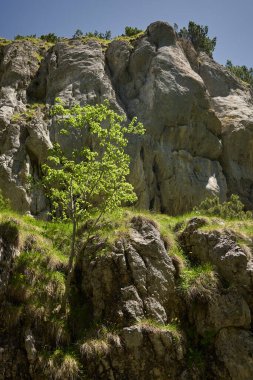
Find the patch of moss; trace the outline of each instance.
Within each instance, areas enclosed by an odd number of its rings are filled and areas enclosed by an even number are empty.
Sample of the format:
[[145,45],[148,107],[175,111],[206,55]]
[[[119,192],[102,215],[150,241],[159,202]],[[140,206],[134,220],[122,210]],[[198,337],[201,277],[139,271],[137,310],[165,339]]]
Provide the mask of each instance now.
[[[27,122],[31,121],[37,117],[40,112],[46,113],[45,114],[46,117],[47,115],[46,104],[42,103],[32,103],[34,104],[29,104],[27,105],[27,109],[23,111],[14,113],[12,116],[11,120],[13,123],[18,122]],[[43,59],[43,57],[40,58]]]
[[117,40],[124,41],[128,43],[132,46],[134,45],[135,41],[144,36],[145,34],[145,32],[143,31],[140,32],[132,36],[128,36],[124,35],[116,37],[115,40]]

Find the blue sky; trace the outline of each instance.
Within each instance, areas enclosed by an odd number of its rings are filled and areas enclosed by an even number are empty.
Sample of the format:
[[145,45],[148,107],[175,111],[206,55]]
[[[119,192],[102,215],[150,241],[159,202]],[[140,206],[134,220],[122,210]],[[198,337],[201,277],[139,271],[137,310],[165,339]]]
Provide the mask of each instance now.
[[217,45],[213,56],[218,62],[225,64],[227,59],[231,59],[234,64],[243,65],[253,67],[253,0],[145,0],[48,0],[0,0],[0,37],[11,38],[18,34],[24,35],[31,34],[39,35],[53,32],[60,36],[72,36],[77,28],[85,32],[97,30],[101,32],[112,30],[112,36],[122,34],[126,25],[136,26],[144,30],[152,21],[163,20],[172,24],[177,23],[179,27],[186,26],[190,20],[202,25],[209,25],[209,37],[217,36]]

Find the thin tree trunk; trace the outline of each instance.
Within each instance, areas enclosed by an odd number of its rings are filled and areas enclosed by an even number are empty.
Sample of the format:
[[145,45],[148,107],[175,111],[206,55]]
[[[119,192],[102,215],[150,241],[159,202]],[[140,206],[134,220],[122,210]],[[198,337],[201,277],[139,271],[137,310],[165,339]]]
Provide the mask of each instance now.
[[71,281],[73,276],[74,267],[76,255],[76,235],[77,229],[76,210],[76,206],[73,198],[72,187],[71,185],[70,198],[71,196],[71,201],[72,223],[72,229],[71,246],[68,264],[67,271],[67,276],[65,284],[65,291],[63,296],[61,308],[66,315],[67,309],[67,304],[70,292]]
[[76,241],[76,221],[74,221],[73,224],[72,236],[71,241],[71,247],[69,259],[68,264],[67,272],[67,276],[65,284],[65,291],[62,302],[62,310],[66,313],[67,302],[69,297],[70,291],[71,280],[72,280],[74,268],[74,263],[76,255],[75,243]]

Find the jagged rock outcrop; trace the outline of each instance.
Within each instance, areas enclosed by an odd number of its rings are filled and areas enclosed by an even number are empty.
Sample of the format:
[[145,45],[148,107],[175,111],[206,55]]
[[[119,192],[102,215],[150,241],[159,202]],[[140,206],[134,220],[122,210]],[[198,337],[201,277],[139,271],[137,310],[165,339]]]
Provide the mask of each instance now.
[[[26,179],[28,175],[38,176],[40,162],[46,158],[46,150],[55,141],[62,141],[56,127],[47,119],[45,109],[41,111],[42,115],[34,117],[31,129],[27,120],[20,121],[12,115],[22,111],[35,102],[51,105],[56,97],[61,97],[68,105],[78,101],[82,104],[100,102],[108,98],[114,110],[126,114],[128,118],[136,116],[143,122],[147,131],[145,136],[130,139],[129,152],[132,158],[130,179],[137,193],[139,206],[174,214],[190,209],[210,194],[217,194],[223,201],[230,193],[238,193],[248,209],[253,207],[253,174],[252,141],[253,110],[252,92],[235,78],[223,67],[202,53],[198,56],[190,43],[179,40],[170,24],[157,22],[150,25],[144,35],[131,44],[125,40],[113,40],[108,47],[92,39],[84,42],[80,39],[61,41],[46,51],[43,45],[25,41],[15,41],[9,45],[0,47],[0,154],[0,186],[11,199],[16,208],[38,214],[47,208],[43,195],[29,192]],[[68,149],[73,148],[77,140],[72,136],[69,140]]]
[[[216,273],[213,278],[203,274],[204,283],[201,279],[184,294],[179,290],[176,278],[176,272],[172,257],[166,255],[164,244],[156,227],[152,222],[142,217],[132,218],[129,236],[120,238],[110,252],[105,253],[104,241],[93,241],[82,260],[81,266],[83,275],[82,289],[85,299],[89,301],[95,320],[104,321],[109,324],[115,322],[122,328],[116,332],[103,337],[99,336],[101,340],[99,348],[96,339],[87,341],[81,348],[82,358],[90,376],[95,373],[98,379],[120,378],[133,379],[144,379],[148,377],[156,379],[216,379],[249,380],[252,376],[252,349],[253,339],[251,331],[252,295],[252,282],[245,279],[250,275],[247,265],[240,265],[239,262],[244,254],[237,244],[234,234],[228,231],[202,231],[201,226],[208,224],[204,219],[196,218],[189,221],[184,230],[178,237],[182,248],[192,262],[202,264],[213,263]],[[197,346],[204,350],[208,364],[208,370],[186,369],[187,350],[195,339]],[[166,330],[166,324],[178,319],[183,320],[181,333]],[[238,339],[238,351],[233,348],[229,346]],[[251,254],[248,250],[246,261],[250,264]],[[195,352],[192,347],[189,352]]]
[[[241,238],[231,231],[223,228],[212,230],[212,223],[202,218],[194,218],[188,221],[177,234],[178,241],[188,261],[179,268],[180,256],[173,246],[161,236],[156,223],[146,217],[128,214],[127,229],[118,234],[116,240],[106,240],[98,235],[91,238],[80,253],[76,266],[69,306],[66,314],[61,313],[60,304],[64,290],[64,274],[66,270],[66,260],[54,255],[55,246],[50,247],[49,239],[43,240],[39,226],[34,232],[33,218],[16,219],[10,218],[0,223],[0,279],[1,283],[0,304],[0,380],[83,379],[143,380],[147,379],[170,380],[250,380],[252,376],[253,338],[251,326],[252,302],[252,284],[249,268],[252,256],[252,247],[249,242],[247,249],[239,246],[237,240]],[[81,237],[87,226],[78,232]],[[204,268],[209,262],[209,270]]]
[[228,230],[216,230],[200,229],[208,223],[204,219],[194,218],[188,222],[187,226],[179,236],[180,243],[185,252],[193,262],[200,264],[212,263],[223,285],[215,295],[216,292],[209,293],[209,299],[204,297],[204,302],[197,296],[191,298],[196,304],[189,307],[189,318],[194,323],[199,334],[203,336],[209,333],[213,334],[214,338],[215,351],[218,359],[222,364],[224,371],[219,372],[218,379],[251,379],[253,375],[252,357],[253,351],[253,337],[251,327],[251,315],[253,310],[252,295],[253,288],[252,277],[252,250],[247,247],[242,248],[237,242],[237,238],[233,232]]
[[210,231],[201,230],[201,226],[205,225],[206,221],[197,218],[190,221],[180,237],[180,241],[183,247],[192,259],[201,264],[210,263],[214,265],[217,271],[228,284],[236,286],[239,291],[246,299],[251,307],[251,312],[253,309],[252,287],[253,263],[252,253],[246,248],[241,247],[236,241],[236,237],[228,231],[220,231],[216,230]]
[[[98,255],[95,259],[86,254],[83,263],[83,287],[86,297],[92,300],[92,306],[94,317],[99,320],[102,318],[120,323],[131,323],[135,322],[141,318],[151,318],[161,323],[165,323],[171,320],[175,316],[177,303],[174,275],[175,269],[171,259],[167,254],[164,244],[156,227],[149,221],[139,217],[132,220],[132,231],[126,239],[120,239],[111,253],[101,257]],[[103,245],[98,245],[97,250],[103,249]],[[97,247],[94,242],[92,248]]]

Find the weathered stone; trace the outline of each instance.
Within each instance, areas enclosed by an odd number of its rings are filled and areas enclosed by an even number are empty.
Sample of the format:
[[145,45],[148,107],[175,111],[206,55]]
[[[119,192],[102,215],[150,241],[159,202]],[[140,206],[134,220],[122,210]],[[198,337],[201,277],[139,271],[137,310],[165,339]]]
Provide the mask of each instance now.
[[238,327],[248,329],[250,328],[251,320],[251,315],[249,307],[243,298],[235,292],[231,291],[224,294],[212,294],[212,299],[206,304],[197,304],[189,306],[189,314],[191,322],[195,325],[198,333],[203,336],[209,333],[216,334],[221,329],[225,327]]
[[35,347],[35,341],[34,336],[33,336],[31,331],[29,330],[27,330],[25,336],[25,348],[27,353],[27,357],[29,362],[32,363],[36,360],[37,355],[37,351]]
[[83,287],[86,297],[91,300],[93,310],[95,318],[101,319],[102,317],[112,319],[119,318],[130,323],[138,320],[142,318],[151,318],[165,324],[174,315],[177,303],[174,275],[175,269],[170,258],[165,249],[164,244],[156,227],[149,221],[139,217],[132,220],[132,231],[129,239],[123,239],[117,242],[116,246],[111,253],[101,257],[94,255],[91,259],[86,253],[83,263],[84,278]]
[[203,219],[197,222],[198,219],[194,219],[189,221],[185,229],[179,237],[180,243],[189,257],[201,264],[209,263],[213,264],[215,269],[224,280],[230,285],[235,285],[241,294],[246,300],[253,311],[252,284],[252,275],[253,271],[252,262],[252,254],[246,251],[236,243],[236,240],[233,234],[228,231],[223,231],[213,230],[209,231],[202,230],[199,227],[203,226]]
[[149,378],[158,380],[173,379],[179,379],[182,371],[182,365],[185,355],[185,350],[183,345],[184,341],[183,337],[177,336],[176,338],[171,332],[156,328],[138,325],[123,328],[121,335],[121,339],[123,347],[120,351],[112,342],[106,356],[101,360],[94,355],[89,361],[88,372],[90,376],[96,376],[97,379],[111,379],[119,380],[125,378],[135,380],[143,380]]
[[219,359],[227,369],[232,380],[251,380],[253,377],[253,336],[251,332],[239,329],[231,328],[227,328],[221,330],[217,337],[215,345],[217,354]]
[[[20,180],[14,169],[15,162],[19,162],[19,172],[29,164],[29,149],[34,152],[33,145],[48,148],[50,144],[47,133],[40,122],[35,124],[33,131],[22,127],[29,140],[19,137],[24,133],[10,124],[13,113],[25,109],[28,100],[33,99],[51,104],[55,97],[60,97],[69,105],[77,102],[81,104],[96,103],[108,99],[115,110],[130,117],[136,116],[143,122],[147,131],[145,136],[139,138],[131,137],[128,151],[132,158],[130,180],[138,193],[138,206],[175,214],[188,210],[212,193],[217,195],[225,201],[227,193],[238,193],[248,207],[252,207],[252,184],[253,180],[252,163],[252,96],[249,90],[236,79],[222,66],[217,64],[204,53],[198,56],[191,44],[178,39],[172,27],[168,23],[157,22],[150,25],[145,34],[134,42],[133,47],[125,41],[115,40],[106,49],[92,38],[85,43],[78,39],[56,43],[46,54],[40,45],[27,41],[18,41],[1,49],[2,57],[0,65],[0,150],[3,164],[1,170],[3,179],[0,185],[6,195],[5,183],[12,188],[12,202],[22,210],[40,213],[47,207],[41,196],[36,205],[34,199],[38,195],[29,195],[25,182]],[[54,124],[49,122],[47,126],[50,131],[50,139],[63,144],[63,140]],[[75,145],[86,140],[72,134],[65,145],[70,152]],[[11,136],[16,138],[16,151],[10,143]],[[42,147],[42,152],[37,152],[40,157],[45,155],[46,150]],[[45,56],[41,63],[38,57]],[[34,142],[30,142],[32,134]],[[34,175],[32,170],[28,175]]]

